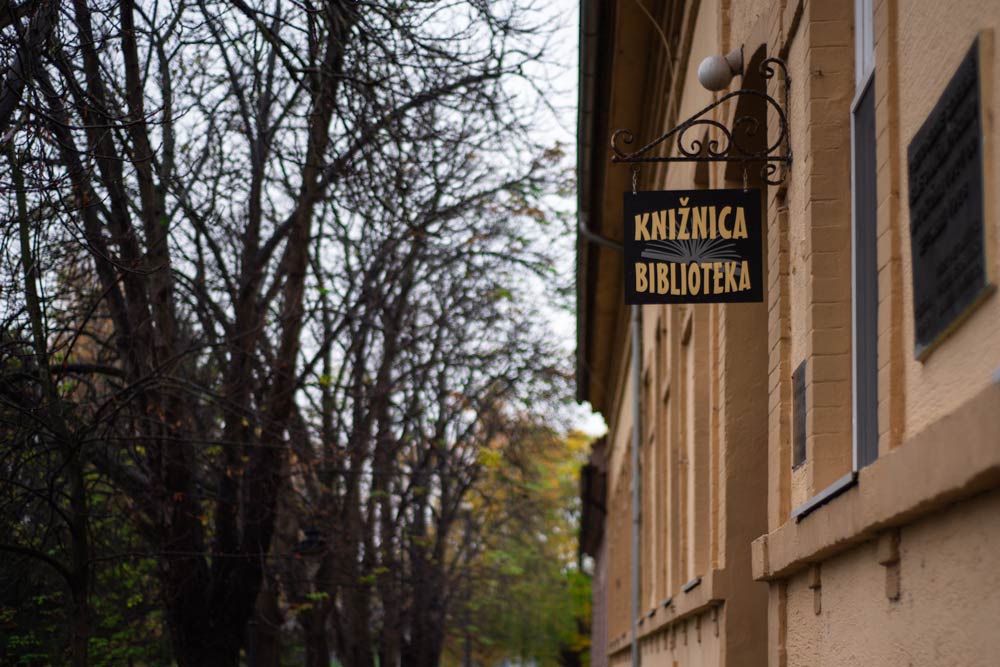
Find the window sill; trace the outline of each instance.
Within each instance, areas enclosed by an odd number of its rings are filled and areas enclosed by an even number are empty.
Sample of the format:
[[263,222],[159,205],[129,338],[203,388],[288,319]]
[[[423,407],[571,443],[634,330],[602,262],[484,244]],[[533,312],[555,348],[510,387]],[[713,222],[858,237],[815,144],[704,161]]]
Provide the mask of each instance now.
[[[753,577],[760,581],[785,579],[810,564],[832,557],[876,536],[885,529],[906,524],[948,505],[989,489],[1000,487],[1000,447],[996,443],[1000,429],[1000,385],[989,386],[956,410],[857,473],[857,482],[842,479],[796,510],[791,519],[775,530],[756,539],[752,545]],[[809,513],[815,513],[808,521],[800,520]]]
[[[726,596],[725,588],[729,574],[724,570],[713,569],[705,576],[698,576],[683,585],[680,593],[666,599],[658,605],[641,616],[644,622],[638,627],[637,636],[640,641],[647,637],[661,633],[681,621],[705,612],[722,604]],[[628,650],[631,646],[630,635],[626,633],[609,641],[607,655],[610,657]]]
[[822,491],[792,511],[791,518],[798,522],[820,507],[826,504],[856,484],[857,480],[857,472],[850,472],[837,480],[831,484]]

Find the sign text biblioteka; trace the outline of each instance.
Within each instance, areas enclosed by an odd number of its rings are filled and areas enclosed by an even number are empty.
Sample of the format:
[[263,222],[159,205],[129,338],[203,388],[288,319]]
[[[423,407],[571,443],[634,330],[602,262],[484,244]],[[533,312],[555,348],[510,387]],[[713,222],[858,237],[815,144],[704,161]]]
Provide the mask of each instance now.
[[625,226],[625,270],[626,304],[734,302],[762,301],[761,268],[761,215],[759,190],[699,190],[695,191],[654,191],[624,194]]

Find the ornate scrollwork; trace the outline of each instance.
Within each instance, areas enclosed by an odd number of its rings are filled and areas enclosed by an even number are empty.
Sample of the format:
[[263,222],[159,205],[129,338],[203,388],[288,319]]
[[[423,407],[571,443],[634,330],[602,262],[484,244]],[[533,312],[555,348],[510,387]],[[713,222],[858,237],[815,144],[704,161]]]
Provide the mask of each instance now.
[[[788,95],[790,80],[784,62],[777,58],[767,58],[760,63],[759,72],[766,81],[772,79],[780,68],[784,82],[784,107],[768,94],[757,90],[741,89],[728,93],[667,132],[633,152],[626,152],[621,146],[630,146],[634,141],[634,134],[626,129],[616,129],[611,138],[612,162],[621,163],[665,162],[764,162],[761,172],[762,179],[772,185],[781,184],[785,172],[779,172],[779,163],[790,164],[792,159],[787,113]],[[763,100],[767,109],[773,110],[778,131],[773,143],[760,150],[753,150],[740,143],[740,137],[754,137],[761,130],[762,122],[758,117],[744,115],[734,119],[732,129],[706,115],[730,99],[753,96]],[[676,154],[651,155],[655,148],[672,140],[676,143]],[[689,131],[698,136],[688,136]],[[703,138],[702,131],[707,131]]]

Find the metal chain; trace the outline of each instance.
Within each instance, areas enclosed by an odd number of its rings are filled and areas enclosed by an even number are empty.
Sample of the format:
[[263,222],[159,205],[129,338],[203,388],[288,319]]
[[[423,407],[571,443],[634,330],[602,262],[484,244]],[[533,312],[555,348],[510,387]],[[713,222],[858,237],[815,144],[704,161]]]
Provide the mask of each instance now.
[[637,194],[637,183],[639,171],[638,165],[632,165],[632,194],[635,195]]

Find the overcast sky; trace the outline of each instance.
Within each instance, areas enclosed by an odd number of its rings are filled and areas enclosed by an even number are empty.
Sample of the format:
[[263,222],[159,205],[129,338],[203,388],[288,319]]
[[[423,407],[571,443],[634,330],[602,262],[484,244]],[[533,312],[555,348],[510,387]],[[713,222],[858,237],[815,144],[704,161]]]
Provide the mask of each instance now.
[[[529,75],[547,95],[549,111],[540,114],[536,130],[537,141],[544,145],[562,144],[567,153],[567,165],[575,167],[578,94],[578,80],[579,0],[540,0],[536,5],[542,23],[552,31],[549,37],[547,53],[543,62],[537,63]],[[564,278],[572,279],[575,273],[576,232],[572,229],[560,229],[558,234],[554,233],[552,242],[558,246],[558,253],[561,259],[559,270]],[[554,309],[551,325],[560,339],[567,354],[572,354],[576,347],[576,321],[574,313],[564,309]],[[588,405],[575,412],[571,419],[575,426],[595,435],[603,434],[606,429],[602,418],[592,414]],[[575,196],[559,205],[575,214]]]

